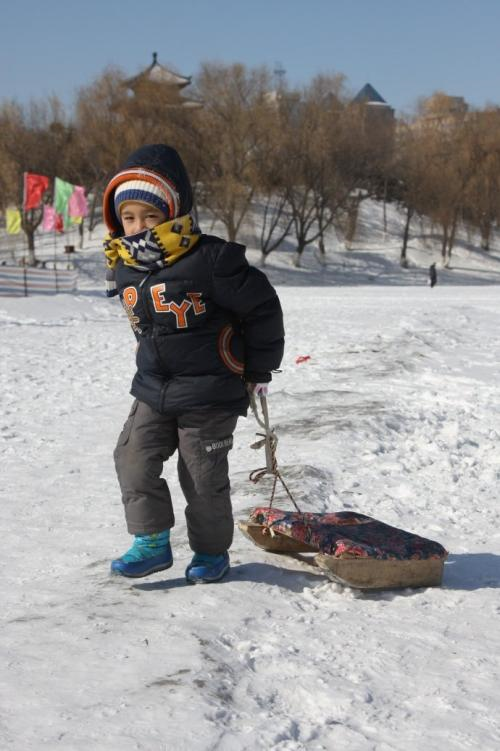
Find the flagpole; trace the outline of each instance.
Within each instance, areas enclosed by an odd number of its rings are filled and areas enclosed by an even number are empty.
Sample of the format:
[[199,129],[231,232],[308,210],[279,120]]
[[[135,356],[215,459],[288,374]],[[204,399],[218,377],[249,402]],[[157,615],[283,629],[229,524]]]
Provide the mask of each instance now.
[[27,235],[25,230],[26,214],[27,187],[27,178],[28,174],[25,170],[23,173],[23,191],[22,214],[22,236],[23,234],[21,245],[21,257],[24,262],[27,248]]
[[26,265],[26,253],[29,253],[28,242],[28,238],[26,232],[23,232],[23,238],[22,249],[24,261],[24,265]]

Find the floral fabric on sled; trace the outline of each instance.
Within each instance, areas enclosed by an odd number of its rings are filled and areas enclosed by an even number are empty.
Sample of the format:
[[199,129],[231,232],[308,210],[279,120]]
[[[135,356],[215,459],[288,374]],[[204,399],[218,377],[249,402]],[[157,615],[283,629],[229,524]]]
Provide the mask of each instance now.
[[354,512],[322,513],[308,513],[288,512],[276,508],[258,507],[251,512],[249,521],[269,527],[273,532],[280,533],[309,545],[314,549],[337,558],[364,558],[406,560],[445,559],[448,553],[441,544],[394,527],[367,516]]

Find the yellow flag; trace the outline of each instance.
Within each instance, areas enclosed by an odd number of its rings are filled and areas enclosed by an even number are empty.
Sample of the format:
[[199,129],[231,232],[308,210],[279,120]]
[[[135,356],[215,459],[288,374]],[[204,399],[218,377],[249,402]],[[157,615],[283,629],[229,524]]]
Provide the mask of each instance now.
[[19,210],[11,208],[6,210],[6,227],[7,233],[12,234],[19,234],[21,227],[21,215]]

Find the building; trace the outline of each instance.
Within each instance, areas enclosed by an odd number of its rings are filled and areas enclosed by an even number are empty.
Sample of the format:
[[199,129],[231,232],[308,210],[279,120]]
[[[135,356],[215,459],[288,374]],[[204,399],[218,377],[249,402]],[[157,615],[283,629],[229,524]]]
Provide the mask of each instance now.
[[179,74],[169,69],[158,62],[158,55],[154,51],[152,63],[137,75],[125,81],[125,85],[130,91],[132,96],[147,92],[154,91],[155,98],[163,90],[165,102],[167,106],[188,108],[199,108],[203,107],[203,102],[185,96],[184,89],[191,84],[191,76],[187,77]]
[[370,83],[366,83],[353,99],[351,103],[363,107],[369,125],[383,124],[388,125],[392,128],[394,124],[395,116],[394,109],[390,106]]
[[460,96],[454,96],[448,95],[441,91],[437,91],[431,96],[421,101],[417,118],[413,121],[413,127],[420,129],[431,129],[448,130],[456,126],[469,118],[469,107],[464,98]]

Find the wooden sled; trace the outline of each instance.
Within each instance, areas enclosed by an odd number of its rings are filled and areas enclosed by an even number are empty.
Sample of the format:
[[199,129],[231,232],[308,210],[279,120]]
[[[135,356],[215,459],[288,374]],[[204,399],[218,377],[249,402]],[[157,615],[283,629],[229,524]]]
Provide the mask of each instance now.
[[442,582],[444,560],[429,559],[425,560],[401,560],[353,559],[338,559],[322,554],[317,554],[314,559],[316,564],[323,571],[333,580],[350,587],[362,589],[382,589],[411,588],[440,586]]
[[252,512],[248,521],[239,523],[240,530],[257,546],[269,552],[294,555],[304,553],[317,553],[310,561],[331,579],[346,586],[362,589],[387,589],[437,586],[441,584],[447,551],[438,543],[394,527],[367,516],[350,512],[340,512],[336,514],[323,514],[288,512],[272,508],[256,508]]
[[311,546],[293,538],[282,534],[277,533],[271,534],[268,527],[261,524],[250,522],[239,522],[238,525],[243,534],[259,547],[269,552],[289,554],[311,552],[315,550]]

